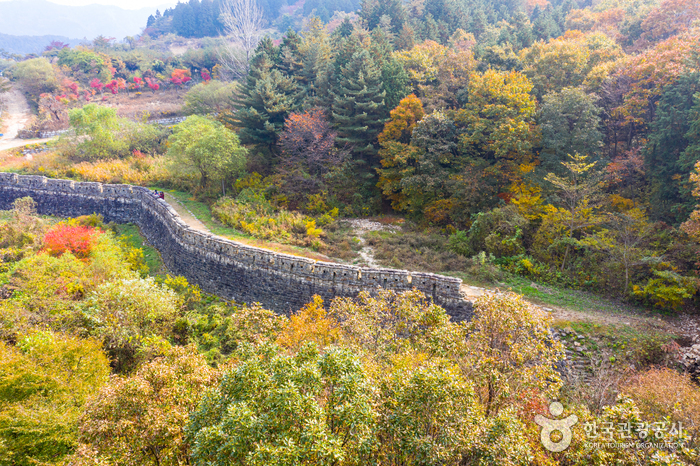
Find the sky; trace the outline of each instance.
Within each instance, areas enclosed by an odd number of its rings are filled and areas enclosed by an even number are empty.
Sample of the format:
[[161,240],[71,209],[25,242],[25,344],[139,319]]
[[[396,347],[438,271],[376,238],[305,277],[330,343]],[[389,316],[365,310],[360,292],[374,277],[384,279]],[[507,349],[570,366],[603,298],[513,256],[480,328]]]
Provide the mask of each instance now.
[[[178,0],[167,1],[169,0],[48,0],[54,3],[75,6],[80,6],[92,4],[112,5],[127,9],[138,9],[146,7],[162,7],[173,6]],[[0,0],[1,1],[8,1],[6,0]]]

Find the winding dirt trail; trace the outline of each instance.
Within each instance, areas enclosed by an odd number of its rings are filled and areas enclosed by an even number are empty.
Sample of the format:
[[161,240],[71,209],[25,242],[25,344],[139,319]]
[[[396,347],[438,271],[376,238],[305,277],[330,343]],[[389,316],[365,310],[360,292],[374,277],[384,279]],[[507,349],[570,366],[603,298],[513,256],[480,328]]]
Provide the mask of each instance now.
[[3,115],[2,128],[0,131],[4,135],[0,139],[0,151],[35,143],[45,142],[50,139],[17,139],[18,132],[25,127],[31,116],[31,112],[28,104],[24,96],[19,89],[13,87],[10,91],[0,95],[3,105]]
[[211,233],[211,231],[198,219],[192,214],[190,210],[177,200],[175,197],[168,193],[165,193],[165,201],[179,214],[181,218],[187,225],[196,230],[207,233]]

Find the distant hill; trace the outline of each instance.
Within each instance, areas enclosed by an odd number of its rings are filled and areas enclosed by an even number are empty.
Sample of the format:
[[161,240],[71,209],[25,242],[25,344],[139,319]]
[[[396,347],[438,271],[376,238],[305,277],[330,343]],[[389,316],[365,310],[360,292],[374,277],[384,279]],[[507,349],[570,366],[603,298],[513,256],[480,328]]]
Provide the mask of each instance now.
[[84,40],[80,39],[73,39],[63,36],[54,35],[32,36],[19,36],[0,33],[0,48],[8,52],[22,55],[32,53],[40,54],[52,41],[59,41],[67,44],[72,47],[80,44]]
[[12,0],[10,1],[0,1],[0,33],[18,36],[33,36],[54,35],[67,37],[92,39],[100,35],[111,37],[121,40],[126,36],[139,34],[146,23],[148,16],[157,9],[152,7],[135,10],[124,9],[114,6],[101,5],[73,6],[60,5],[43,0]]

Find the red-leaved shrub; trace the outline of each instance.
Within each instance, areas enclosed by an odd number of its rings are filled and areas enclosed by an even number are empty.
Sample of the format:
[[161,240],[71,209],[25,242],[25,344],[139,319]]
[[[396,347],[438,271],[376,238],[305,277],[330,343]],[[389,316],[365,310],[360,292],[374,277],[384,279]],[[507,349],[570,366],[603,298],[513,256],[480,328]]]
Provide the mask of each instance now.
[[63,224],[59,224],[47,232],[44,237],[44,250],[51,255],[56,257],[60,256],[66,252],[70,252],[78,258],[83,259],[88,257],[95,243],[97,237],[102,231],[88,226],[71,226]]

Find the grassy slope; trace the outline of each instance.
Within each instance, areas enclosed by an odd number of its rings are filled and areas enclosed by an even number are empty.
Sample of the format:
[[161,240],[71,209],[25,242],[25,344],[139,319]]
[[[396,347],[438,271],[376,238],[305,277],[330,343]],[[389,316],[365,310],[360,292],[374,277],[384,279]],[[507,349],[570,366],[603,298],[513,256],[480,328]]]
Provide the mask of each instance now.
[[117,236],[129,246],[134,248],[143,249],[144,261],[149,269],[149,275],[155,275],[167,272],[166,271],[159,252],[153,247],[149,245],[141,234],[138,227],[133,224],[117,224],[113,226]]
[[155,189],[164,191],[171,195],[187,208],[191,214],[203,223],[209,230],[213,234],[217,235],[252,246],[263,248],[278,252],[305,257],[321,261],[333,261],[333,259],[310,249],[285,244],[281,244],[257,239],[243,233],[233,228],[226,226],[214,219],[210,208],[207,204],[195,200],[190,193],[156,187],[152,187],[148,189]]

